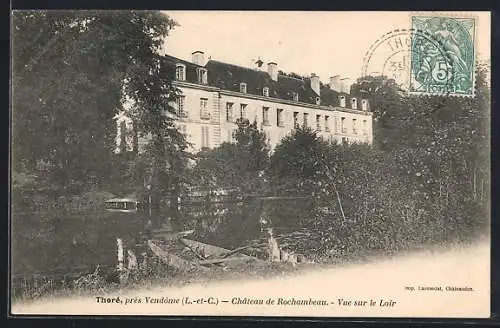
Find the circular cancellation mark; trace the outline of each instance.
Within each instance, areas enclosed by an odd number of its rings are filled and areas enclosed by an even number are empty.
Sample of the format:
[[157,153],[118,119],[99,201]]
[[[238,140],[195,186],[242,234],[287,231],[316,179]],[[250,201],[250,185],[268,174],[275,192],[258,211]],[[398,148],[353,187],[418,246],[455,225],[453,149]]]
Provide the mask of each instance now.
[[362,77],[373,76],[384,76],[395,81],[401,88],[412,94],[447,95],[453,91],[453,63],[441,43],[429,33],[423,30],[413,29],[397,29],[386,33],[374,42],[367,51],[363,60]]

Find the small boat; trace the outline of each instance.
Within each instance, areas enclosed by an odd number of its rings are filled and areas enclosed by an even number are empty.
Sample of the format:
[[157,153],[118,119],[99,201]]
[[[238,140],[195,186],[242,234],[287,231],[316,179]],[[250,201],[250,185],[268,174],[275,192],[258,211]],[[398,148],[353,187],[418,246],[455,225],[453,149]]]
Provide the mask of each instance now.
[[197,267],[203,270],[207,270],[207,268],[202,266],[196,266],[196,264],[191,261],[186,260],[181,257],[170,252],[164,249],[156,243],[153,240],[148,241],[148,246],[150,250],[168,266],[184,271],[188,271],[193,269]]
[[229,264],[229,262],[235,265],[250,261],[259,262],[263,262],[262,260],[255,257],[244,254],[226,249],[218,246],[212,245],[189,239],[181,238],[180,241],[187,247],[196,254],[199,259],[198,263],[203,265],[208,264]]
[[133,213],[137,212],[143,208],[142,204],[137,199],[131,198],[115,198],[104,201],[104,207],[106,211],[110,212]]

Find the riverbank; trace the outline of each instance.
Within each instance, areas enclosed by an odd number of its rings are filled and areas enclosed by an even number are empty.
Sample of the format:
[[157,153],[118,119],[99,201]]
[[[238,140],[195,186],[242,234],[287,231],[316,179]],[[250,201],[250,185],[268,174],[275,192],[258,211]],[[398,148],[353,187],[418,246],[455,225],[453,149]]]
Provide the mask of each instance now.
[[[268,266],[260,272],[218,272],[196,277],[187,276],[172,280],[84,295],[54,295],[31,302],[15,302],[12,307],[13,313],[36,314],[131,314],[180,315],[276,315],[311,316],[437,316],[461,316],[476,317],[489,316],[490,253],[489,244],[484,241],[471,246],[447,250],[431,249],[404,256],[398,256],[369,262],[340,265],[315,265],[291,268],[280,264]],[[241,300],[277,298],[300,300],[306,298],[316,300],[326,299],[335,303],[340,299],[347,300],[384,299],[396,302],[393,307],[359,308],[344,306],[313,307],[309,306],[254,306],[247,304],[231,304],[234,297]],[[154,298],[165,297],[172,299],[187,297],[191,299],[212,297],[222,303],[218,305],[201,304],[197,306],[187,307],[180,304],[143,304],[146,297]],[[97,303],[96,297],[118,297],[122,300],[134,298],[144,300],[139,304],[119,304]],[[418,286],[443,286],[442,291],[419,291]],[[448,287],[470,287],[471,291],[451,291]],[[407,287],[414,287],[415,291],[410,291]]]
[[[363,270],[367,269],[367,277],[371,276],[370,270],[374,269],[376,275],[380,274],[377,268],[389,271],[392,264],[396,269],[405,262],[417,269],[432,265],[433,259],[449,264],[449,268],[445,265],[439,270],[435,271],[442,278],[440,271],[445,270],[460,270],[460,274],[465,273],[477,264],[479,270],[486,265],[489,271],[489,244],[487,240],[482,240],[471,245],[457,244],[449,244],[445,247],[441,246],[429,247],[425,249],[408,253],[403,253],[393,256],[372,255],[361,256],[334,263],[306,263],[302,264],[280,263],[265,263],[265,265],[256,265],[251,263],[243,264],[229,271],[219,267],[214,268],[208,271],[194,271],[182,273],[176,273],[169,270],[136,279],[130,279],[127,284],[107,283],[96,278],[88,277],[87,284],[83,283],[77,288],[66,288],[50,291],[35,298],[27,299],[13,299],[14,307],[36,306],[49,300],[80,299],[88,299],[100,295],[119,295],[133,293],[153,292],[162,288],[175,290],[195,286],[209,286],[223,284],[235,285],[249,281],[271,281],[277,279],[298,279],[302,281],[304,276],[331,269],[335,272],[352,271],[361,276]],[[352,280],[346,276],[347,282]],[[395,280],[403,277],[395,276]],[[452,275],[457,276],[457,272]]]

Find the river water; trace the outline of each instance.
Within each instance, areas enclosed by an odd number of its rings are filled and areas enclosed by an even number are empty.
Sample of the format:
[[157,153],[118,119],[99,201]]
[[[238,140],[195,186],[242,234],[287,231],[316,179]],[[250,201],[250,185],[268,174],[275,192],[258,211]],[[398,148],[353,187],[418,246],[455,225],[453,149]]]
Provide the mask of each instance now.
[[[143,214],[108,213],[103,210],[74,212],[57,212],[12,214],[12,230],[11,255],[13,276],[28,276],[36,274],[68,274],[72,272],[92,272],[98,264],[102,267],[115,267],[117,262],[117,249],[116,238],[121,238],[127,246],[137,243],[143,235],[147,217]],[[266,202],[259,199],[245,202],[211,203],[201,204],[182,207],[177,216],[164,212],[159,217],[175,231],[192,229],[196,230],[190,238],[223,247],[233,249],[262,236],[262,225],[271,226],[277,231],[289,231],[298,229],[303,225],[303,220],[309,216],[311,205],[309,200],[285,200]],[[261,219],[263,211],[267,214],[263,224]]]

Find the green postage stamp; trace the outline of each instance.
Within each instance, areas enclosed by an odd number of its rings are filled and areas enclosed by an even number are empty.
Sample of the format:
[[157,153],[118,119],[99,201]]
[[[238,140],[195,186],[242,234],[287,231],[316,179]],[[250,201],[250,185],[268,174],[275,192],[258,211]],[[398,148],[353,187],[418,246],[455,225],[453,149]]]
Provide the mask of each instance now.
[[422,16],[411,16],[411,27],[414,32],[411,36],[410,74],[409,89],[410,94],[465,96],[474,96],[475,84],[475,64],[476,56],[475,37],[476,23],[475,18],[462,18],[450,16],[431,15]]

